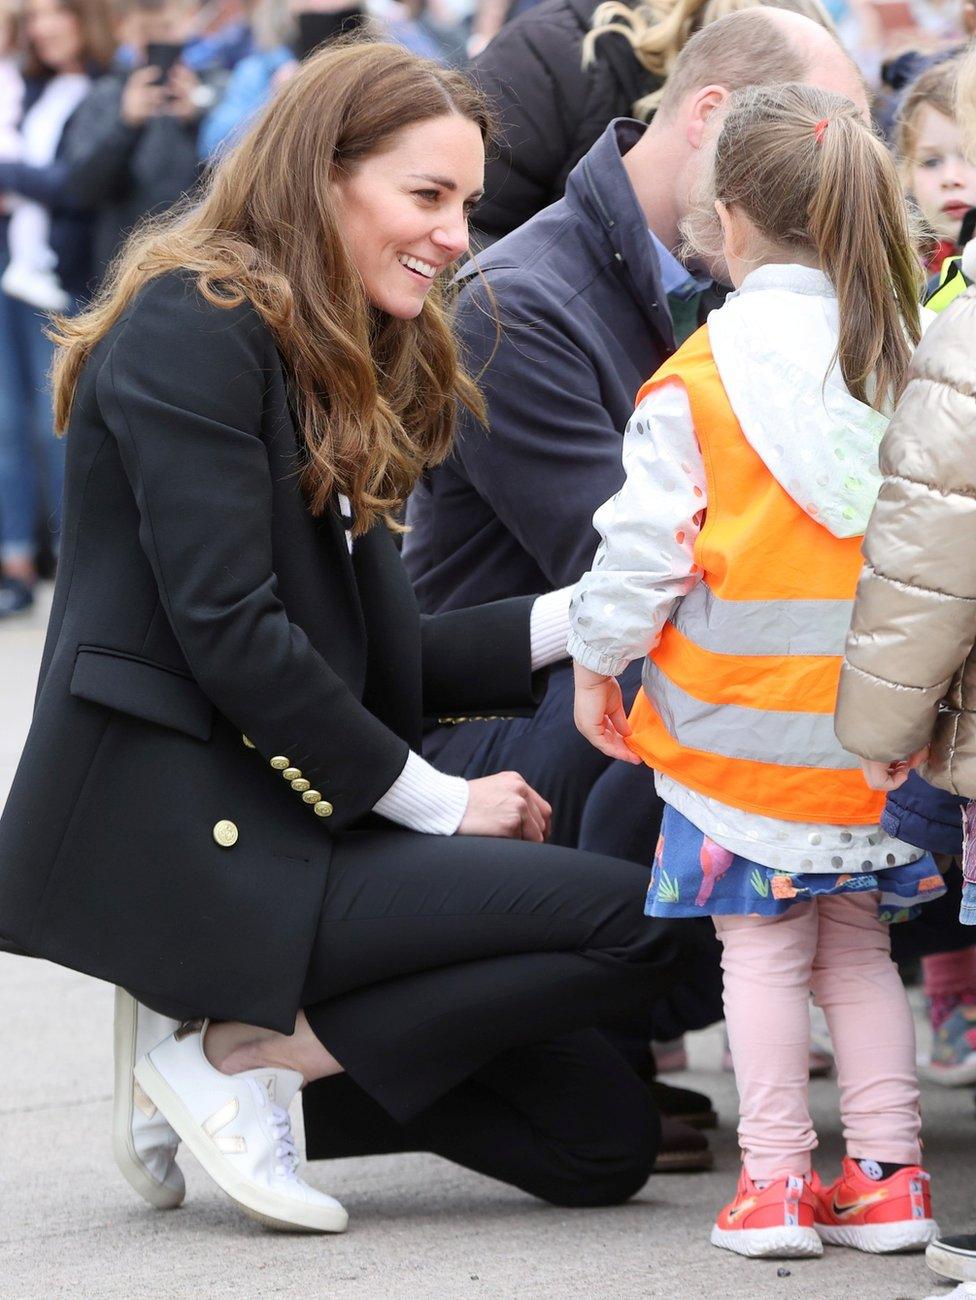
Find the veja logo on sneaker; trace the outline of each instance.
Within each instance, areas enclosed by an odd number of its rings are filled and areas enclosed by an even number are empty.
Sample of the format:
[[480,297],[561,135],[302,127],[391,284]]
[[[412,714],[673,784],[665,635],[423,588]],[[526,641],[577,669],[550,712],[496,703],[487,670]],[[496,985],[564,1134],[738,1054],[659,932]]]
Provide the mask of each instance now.
[[232,1135],[218,1136],[219,1133],[236,1119],[239,1112],[239,1103],[236,1097],[232,1097],[202,1124],[203,1129],[223,1154],[244,1154],[247,1150],[246,1139],[240,1135]]
[[851,1216],[887,1198],[888,1194],[887,1189],[882,1189],[858,1198],[852,1202],[845,1204],[839,1203],[835,1194],[832,1200],[831,1211],[835,1217],[842,1218]]
[[133,1102],[136,1107],[146,1118],[151,1119],[156,1115],[158,1109],[141,1087],[137,1081],[133,1078]]

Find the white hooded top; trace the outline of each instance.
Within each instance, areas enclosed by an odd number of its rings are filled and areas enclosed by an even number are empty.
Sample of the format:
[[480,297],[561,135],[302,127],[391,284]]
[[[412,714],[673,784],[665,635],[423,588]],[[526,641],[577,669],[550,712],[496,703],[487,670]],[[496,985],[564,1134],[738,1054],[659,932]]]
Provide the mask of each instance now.
[[[831,281],[820,271],[806,266],[770,264],[753,271],[708,321],[709,339],[718,372],[743,434],[776,479],[804,511],[839,538],[862,535],[882,482],[876,459],[888,419],[849,394],[835,360],[839,329],[837,301]],[[677,601],[702,579],[695,568],[694,549],[707,504],[707,480],[685,389],[677,379],[651,391],[636,408],[623,438],[625,484],[593,517],[602,539],[590,571],[578,582],[572,598],[569,654],[595,672],[614,676],[655,647]],[[664,774],[655,773],[659,795],[717,843],[742,857],[791,873],[875,870],[917,860],[922,851],[886,835],[878,826],[813,825],[761,817],[690,790]]]

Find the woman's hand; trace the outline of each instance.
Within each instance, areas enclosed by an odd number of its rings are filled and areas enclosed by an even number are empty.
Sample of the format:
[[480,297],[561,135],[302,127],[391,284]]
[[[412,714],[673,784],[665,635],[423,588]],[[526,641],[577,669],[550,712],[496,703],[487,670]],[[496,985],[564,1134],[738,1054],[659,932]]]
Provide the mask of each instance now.
[[631,732],[619,684],[615,678],[603,676],[584,667],[578,663],[574,663],[575,698],[574,703],[574,721],[579,732],[598,750],[610,757],[638,765],[642,760],[628,748],[624,740]]
[[880,791],[888,792],[899,788],[907,779],[910,771],[917,767],[928,758],[929,748],[927,744],[904,760],[898,760],[887,763],[865,759],[861,760],[862,771],[866,782],[870,788]]
[[467,809],[456,834],[503,837],[542,842],[548,837],[551,820],[551,807],[517,772],[505,772],[468,781],[469,797]]

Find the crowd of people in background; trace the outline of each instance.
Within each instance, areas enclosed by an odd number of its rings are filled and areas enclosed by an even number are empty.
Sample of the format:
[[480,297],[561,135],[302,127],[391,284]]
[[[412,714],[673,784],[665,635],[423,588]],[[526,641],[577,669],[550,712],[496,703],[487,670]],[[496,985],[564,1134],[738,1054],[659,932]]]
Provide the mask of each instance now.
[[[650,118],[674,59],[693,31],[756,0],[609,0],[514,0],[507,8],[496,0],[384,0],[366,5],[335,0],[5,0],[0,16],[0,212],[3,272],[0,294],[0,619],[30,607],[38,574],[50,573],[57,554],[63,449],[52,433],[46,378],[52,352],[45,334],[45,314],[79,309],[130,232],[147,215],[161,213],[191,193],[208,162],[227,146],[311,51],[337,35],[359,30],[400,42],[417,54],[470,69],[496,106],[503,128],[475,223],[483,244],[496,240],[560,197],[572,169],[615,116]],[[934,236],[929,269],[935,274],[958,243],[965,212],[976,203],[976,171],[961,157],[948,105],[952,71],[942,61],[959,48],[972,21],[972,8],[913,0],[914,33],[887,31],[885,0],[772,0],[772,4],[807,15],[842,38],[878,95],[876,112],[901,157],[906,182]]]
[[[364,5],[342,0],[5,0],[0,21],[0,256],[0,620],[30,607],[38,574],[50,573],[57,556],[63,449],[52,433],[46,377],[53,353],[45,332],[47,313],[76,311],[86,301],[132,229],[190,195],[209,161],[231,142],[312,50],[336,36],[359,30],[400,42],[416,54],[469,69],[493,101],[502,125],[500,144],[488,165],[486,195],[473,219],[482,245],[505,235],[561,196],[571,171],[615,116],[650,119],[675,57],[693,31],[756,0],[536,0],[514,0],[507,9],[495,0],[385,0]],[[960,8],[917,0],[911,6],[916,32],[886,33],[885,0],[770,0],[775,6],[803,13],[842,38],[878,94],[876,112],[900,157],[906,182],[934,236],[928,269],[937,274],[959,244],[962,221],[976,202],[976,169],[961,156],[951,111],[952,56],[972,25],[972,5]]]

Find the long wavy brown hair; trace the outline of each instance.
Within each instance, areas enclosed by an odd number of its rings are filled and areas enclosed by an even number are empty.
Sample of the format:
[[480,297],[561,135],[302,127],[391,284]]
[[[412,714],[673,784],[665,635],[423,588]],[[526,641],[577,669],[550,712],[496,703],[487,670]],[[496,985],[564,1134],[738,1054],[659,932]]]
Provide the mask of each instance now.
[[79,376],[88,357],[147,281],[180,267],[194,274],[200,294],[217,307],[235,307],[248,299],[274,334],[306,445],[301,486],[311,512],[321,514],[335,489],[350,497],[358,535],[382,518],[394,528],[396,515],[422,471],[444,459],[451,447],[457,402],[483,420],[484,404],[476,386],[462,366],[450,327],[443,285],[434,284],[415,320],[395,319],[373,308],[347,252],[335,205],[335,182],[409,126],[454,112],[476,123],[487,145],[491,136],[490,113],[482,96],[463,75],[417,57],[392,43],[345,41],[307,60],[239,143],[219,160],[197,202],[150,224],[130,239],[111,269],[97,298],[82,315],[56,320],[54,380],[56,427],[66,429]]

